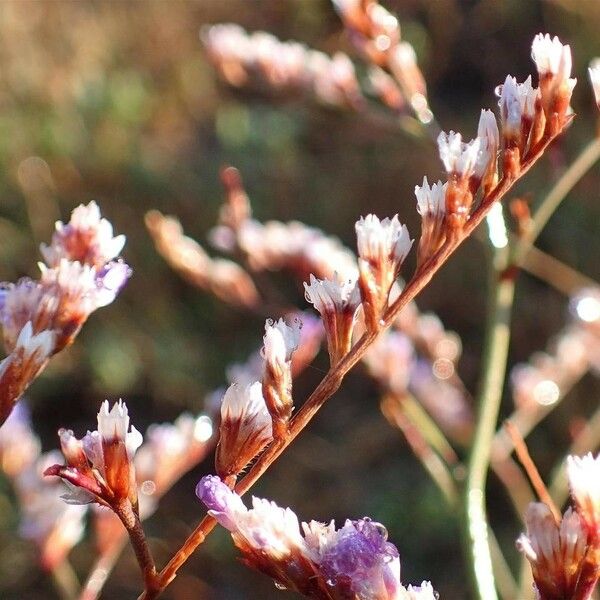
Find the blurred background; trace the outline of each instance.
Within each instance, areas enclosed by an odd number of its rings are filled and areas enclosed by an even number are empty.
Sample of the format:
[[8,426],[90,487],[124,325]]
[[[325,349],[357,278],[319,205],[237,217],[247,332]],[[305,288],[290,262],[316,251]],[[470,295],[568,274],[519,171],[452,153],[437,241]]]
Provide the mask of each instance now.
[[[288,97],[234,90],[219,80],[202,47],[198,32],[207,24],[232,21],[249,30],[267,30],[284,40],[294,39],[331,54],[341,49],[354,56],[337,15],[326,0],[174,0],[139,2],[2,2],[0,13],[0,280],[13,281],[24,275],[36,276],[39,243],[50,239],[56,219],[67,220],[74,206],[95,199],[117,232],[128,236],[124,256],[134,274],[116,303],[92,315],[73,347],[58,356],[26,395],[44,451],[57,447],[56,429],[66,425],[79,434],[92,427],[101,400],[125,398],[137,428],[172,419],[185,410],[201,412],[207,393],[224,384],[226,365],[244,360],[262,342],[263,320],[221,302],[181,280],[158,255],[144,225],[144,213],[154,208],[182,219],[187,234],[204,244],[223,198],[218,171],[225,162],[241,169],[256,219],[298,220],[337,236],[353,249],[355,220],[370,211],[384,217],[397,212],[415,236],[419,229],[413,190],[425,174],[435,181],[443,170],[432,141],[386,122],[374,126],[355,114]],[[368,515],[385,524],[401,555],[404,582],[431,579],[441,598],[467,599],[466,575],[460,559],[458,522],[398,431],[389,426],[379,411],[380,391],[360,366],[355,370],[311,426],[258,484],[254,493],[295,509],[300,518],[325,520]],[[598,116],[586,75],[589,59],[599,54],[600,4],[594,1],[394,0],[384,5],[399,17],[403,37],[414,45],[427,81],[431,106],[442,128],[461,131],[468,138],[475,134],[480,107],[495,107],[494,89],[509,72],[521,80],[535,69],[529,57],[531,39],[541,30],[571,44],[578,83],[572,100],[577,117],[569,132],[519,186],[518,192],[538,201],[596,131]],[[480,241],[470,239],[418,300],[421,310],[433,311],[462,338],[463,353],[457,369],[470,392],[476,392],[484,325],[486,254]],[[228,535],[218,529],[186,565],[163,597],[173,599],[265,599],[285,597],[268,579],[242,566]],[[575,187],[540,238],[539,247],[592,279],[598,279],[600,170],[594,169]],[[34,546],[17,536],[19,509],[7,481],[0,488],[0,598],[46,600],[58,598],[50,580],[37,566]],[[568,320],[567,298],[544,282],[523,273],[518,283],[510,361],[512,365],[543,349]],[[527,441],[544,476],[570,444],[574,423],[589,416],[598,405],[599,383],[587,374]],[[175,486],[146,526],[159,565],[165,562],[204,513],[192,490],[201,475],[214,471],[211,457]],[[512,566],[519,565],[513,542],[520,530],[503,490],[491,477],[491,518]],[[141,584],[133,556],[127,549],[105,588],[103,598],[135,598]],[[297,405],[314,388],[328,363],[324,351],[294,384]],[[93,540],[90,534],[70,555],[76,572],[84,578],[94,558]],[[275,281],[291,303],[306,309],[301,288],[290,279]],[[510,414],[513,405],[508,387],[502,414]]]

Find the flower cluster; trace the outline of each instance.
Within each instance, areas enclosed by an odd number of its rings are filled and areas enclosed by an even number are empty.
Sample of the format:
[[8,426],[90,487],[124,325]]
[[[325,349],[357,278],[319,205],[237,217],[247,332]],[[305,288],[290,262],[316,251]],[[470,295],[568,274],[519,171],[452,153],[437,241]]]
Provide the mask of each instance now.
[[570,456],[567,460],[567,472],[574,508],[568,508],[560,521],[556,521],[549,507],[542,503],[531,503],[525,515],[527,534],[522,534],[517,541],[518,548],[525,554],[531,565],[537,593],[540,600],[589,600],[600,576],[600,454],[594,458],[591,453],[583,457]]
[[130,275],[130,268],[123,262],[116,259],[125,242],[124,236],[113,237],[111,224],[101,217],[96,202],[75,209],[68,225],[58,221],[51,245],[40,248],[47,264],[40,263],[41,277],[38,281],[26,277],[14,284],[5,282],[0,293],[0,317],[5,348],[9,354],[0,364],[0,423],[4,421],[23,392],[47,364],[50,357],[71,343],[92,311],[112,303]]
[[[460,133],[441,133],[438,138],[440,157],[449,176],[445,192],[445,215],[446,229],[453,230],[462,228],[469,218],[475,194],[481,189],[485,197],[496,188],[499,177],[497,150],[501,149],[502,178],[513,181],[546,141],[562,130],[569,121],[569,104],[575,80],[570,78],[571,64],[570,48],[554,38],[540,34],[533,39],[532,56],[538,70],[539,88],[533,88],[531,76],[521,84],[513,77],[507,76],[503,84],[497,88],[501,119],[501,132],[492,111],[482,110],[476,138],[468,142],[464,142]],[[438,188],[435,192],[424,185],[417,195],[421,212],[435,212],[430,209],[439,205],[437,197],[442,191]],[[435,251],[443,239],[443,235],[429,233],[434,230],[429,222],[424,228],[433,239],[430,244],[423,243],[419,253],[426,257]]]
[[383,526],[366,518],[353,521],[347,520],[343,527],[336,530],[333,522],[327,525],[313,521],[301,524],[292,510],[279,507],[273,502],[253,497],[251,510],[245,507],[240,497],[215,476],[206,476],[199,483],[195,491],[217,521],[231,532],[235,544],[241,550],[246,564],[272,577],[279,586],[298,592],[307,597],[325,600],[342,600],[350,597],[359,600],[434,600],[437,596],[429,582],[423,582],[419,587],[401,585],[399,555],[395,546],[387,540],[387,532]]
[[254,83],[263,83],[273,89],[280,91],[308,93],[323,104],[359,109],[364,102],[356,77],[354,67],[348,56],[342,53],[337,53],[332,57],[322,52],[310,49],[298,42],[282,42],[271,34],[261,31],[249,34],[236,24],[219,24],[207,28],[203,31],[202,39],[211,60],[221,75],[229,84],[238,87],[246,84],[250,81]]
[[98,426],[96,431],[89,432],[81,439],[77,439],[71,430],[61,429],[59,435],[62,451],[67,465],[54,464],[45,471],[46,476],[59,476],[72,487],[71,491],[63,497],[68,503],[79,504],[95,503],[117,509],[126,502],[137,513],[137,488],[133,458],[136,451],[142,443],[142,436],[133,426],[129,426],[129,417],[127,407],[122,401],[115,403],[110,411],[108,401],[104,401],[97,417]]

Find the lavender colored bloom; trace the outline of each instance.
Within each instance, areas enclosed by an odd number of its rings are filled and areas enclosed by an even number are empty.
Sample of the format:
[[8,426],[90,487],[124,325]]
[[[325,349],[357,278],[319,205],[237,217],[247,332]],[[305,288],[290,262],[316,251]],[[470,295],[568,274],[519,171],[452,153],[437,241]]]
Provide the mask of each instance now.
[[343,528],[334,533],[321,550],[318,562],[320,569],[332,587],[347,589],[363,600],[377,600],[381,598],[395,598],[401,588],[399,553],[395,546],[387,540],[387,532],[384,527],[367,518],[354,521],[347,520]]
[[131,269],[123,260],[117,260],[107,264],[97,273],[96,278],[97,291],[95,295],[96,303],[97,307],[102,307],[112,303],[126,283],[132,273]]
[[202,478],[196,486],[196,494],[209,510],[209,514],[215,518],[221,525],[230,531],[235,531],[237,526],[235,521],[237,515],[247,510],[243,504],[240,497],[228,488],[226,484],[222,482],[218,476],[209,475]]

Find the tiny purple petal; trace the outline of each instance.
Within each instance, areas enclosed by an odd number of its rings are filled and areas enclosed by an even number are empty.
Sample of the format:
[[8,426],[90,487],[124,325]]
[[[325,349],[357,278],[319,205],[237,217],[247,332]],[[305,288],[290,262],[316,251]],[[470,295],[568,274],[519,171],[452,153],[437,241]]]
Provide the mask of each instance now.
[[243,504],[240,497],[227,486],[218,476],[209,475],[202,478],[196,486],[196,494],[209,510],[209,514],[215,518],[219,523],[230,531],[234,532],[237,528],[235,523],[235,519],[238,514],[247,510]]
[[96,280],[98,288],[96,296],[96,305],[99,307],[105,306],[113,302],[115,298],[124,286],[132,272],[131,268],[124,262],[120,260],[118,261],[113,261],[104,266],[98,273]]

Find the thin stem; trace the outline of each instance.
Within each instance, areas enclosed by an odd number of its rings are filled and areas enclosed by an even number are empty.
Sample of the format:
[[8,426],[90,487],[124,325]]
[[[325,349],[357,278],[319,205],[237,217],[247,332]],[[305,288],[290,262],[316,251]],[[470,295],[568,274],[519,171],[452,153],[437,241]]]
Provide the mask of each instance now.
[[135,513],[129,500],[125,500],[114,507],[114,511],[122,522],[126,529],[137,560],[143,576],[146,589],[151,588],[156,585],[156,577],[157,573],[154,561],[147,543],[145,536],[138,514]]
[[520,435],[517,429],[509,421],[505,425],[513,441],[518,458],[539,498],[542,502],[546,504],[551,511],[557,524],[561,522],[562,515],[552,499],[544,482],[531,456],[523,438]]
[[97,600],[127,541],[127,536],[124,531],[120,537],[112,542],[108,549],[99,556],[93,566],[79,594],[78,600]]
[[596,137],[586,146],[575,160],[559,179],[548,194],[541,202],[533,214],[530,226],[514,249],[512,262],[517,265],[522,262],[529,249],[534,243],[549,220],[565,197],[585,174],[600,158],[600,137]]
[[523,260],[521,266],[523,270],[547,283],[566,296],[571,296],[580,289],[597,285],[595,281],[579,272],[572,267],[544,252],[535,246],[531,246],[528,251]]
[[62,600],[75,600],[77,597],[77,591],[79,587],[79,582],[76,574],[70,562],[66,559],[65,559],[51,569],[50,574],[56,590]]
[[506,249],[496,250],[495,267],[492,272],[489,313],[483,360],[483,377],[478,401],[479,413],[472,448],[470,452],[464,502],[465,540],[475,597],[481,600],[496,600],[497,596],[492,565],[485,501],[486,482],[490,461],[492,443],[497,423],[506,370],[510,335],[510,323],[514,294],[515,283],[513,277],[506,277],[503,270],[507,257]]
[[[536,146],[532,148],[521,165],[519,176],[515,178],[502,178],[497,185],[480,203],[462,229],[448,239],[430,259],[420,267],[395,301],[384,313],[379,331],[375,332],[366,332],[356,343],[347,355],[328,372],[291,421],[289,435],[285,440],[274,441],[263,453],[235,488],[236,492],[241,495],[248,491],[270,466],[304,429],[325,402],[339,387],[345,375],[364,355],[369,347],[381,332],[389,328],[403,308],[426,286],[454,252],[485,218],[495,203],[507,193],[518,179],[525,175],[542,154],[548,145],[560,132],[556,134],[544,136]],[[179,569],[215,526],[216,522],[213,517],[206,516],[195,529],[161,572],[153,585],[140,595],[139,600],[152,600],[158,597],[162,591],[174,578]]]
[[458,503],[459,494],[452,473],[449,467],[433,449],[430,441],[424,433],[420,423],[415,420],[407,408],[403,398],[392,395],[386,395],[381,402],[381,411],[389,422],[403,433],[414,454],[420,461],[440,490],[449,506],[453,507]]

